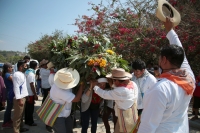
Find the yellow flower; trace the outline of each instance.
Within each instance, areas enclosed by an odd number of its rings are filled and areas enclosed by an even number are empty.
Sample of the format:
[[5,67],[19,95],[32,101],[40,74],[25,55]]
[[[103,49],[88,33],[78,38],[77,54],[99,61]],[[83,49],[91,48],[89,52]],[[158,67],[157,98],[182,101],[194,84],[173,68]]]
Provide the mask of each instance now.
[[95,61],[92,59],[91,59],[86,63],[90,66],[94,65]]
[[101,61],[101,59],[95,58],[94,61],[95,59],[95,63],[99,64]]
[[114,53],[114,51],[110,50],[106,50],[107,53],[113,55]]
[[99,65],[101,66],[99,67],[106,67],[106,60],[104,59],[100,59],[101,61]]

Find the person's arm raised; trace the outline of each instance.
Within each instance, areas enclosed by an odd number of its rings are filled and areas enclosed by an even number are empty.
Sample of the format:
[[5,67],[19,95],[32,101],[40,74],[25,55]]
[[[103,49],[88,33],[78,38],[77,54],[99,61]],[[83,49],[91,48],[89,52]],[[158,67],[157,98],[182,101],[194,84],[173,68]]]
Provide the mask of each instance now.
[[75,97],[72,101],[73,102],[79,102],[82,95],[82,92],[84,87],[84,83],[81,83],[78,91]]
[[[167,37],[170,43],[170,45],[177,45],[181,47],[182,47],[182,45],[179,39],[177,34],[176,33],[173,29],[173,20],[167,17],[166,18],[166,22],[164,22],[164,24],[165,28],[168,33],[167,32]],[[190,75],[193,79],[195,81],[194,75],[192,70],[191,69],[191,68],[186,57],[187,56],[184,56],[184,60],[181,66],[181,68],[186,69],[189,73]]]

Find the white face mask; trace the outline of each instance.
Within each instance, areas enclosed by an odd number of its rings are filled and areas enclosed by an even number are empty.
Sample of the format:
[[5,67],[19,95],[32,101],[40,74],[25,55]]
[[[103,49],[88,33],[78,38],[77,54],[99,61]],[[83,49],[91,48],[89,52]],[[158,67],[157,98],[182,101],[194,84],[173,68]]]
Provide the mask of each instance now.
[[160,72],[162,75],[162,71],[163,71],[160,65],[159,67],[159,74]]

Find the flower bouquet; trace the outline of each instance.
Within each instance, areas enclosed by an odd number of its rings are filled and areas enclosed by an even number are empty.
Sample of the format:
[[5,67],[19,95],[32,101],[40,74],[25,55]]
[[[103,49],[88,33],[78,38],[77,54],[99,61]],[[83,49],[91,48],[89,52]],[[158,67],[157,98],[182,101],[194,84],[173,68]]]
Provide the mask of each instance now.
[[96,38],[92,36],[85,37],[87,36],[82,36],[84,37],[79,37],[76,41],[76,43],[78,47],[78,54],[75,55],[68,58],[66,59],[70,61],[69,64],[69,66],[78,70],[81,76],[82,80],[85,80],[89,78],[95,78],[98,76],[104,76],[109,73],[110,73],[112,68],[116,68],[119,67],[123,68],[128,71],[129,70],[128,63],[127,61],[122,59],[122,56],[115,53],[115,48],[108,38],[104,37],[106,36],[101,36],[97,38]]

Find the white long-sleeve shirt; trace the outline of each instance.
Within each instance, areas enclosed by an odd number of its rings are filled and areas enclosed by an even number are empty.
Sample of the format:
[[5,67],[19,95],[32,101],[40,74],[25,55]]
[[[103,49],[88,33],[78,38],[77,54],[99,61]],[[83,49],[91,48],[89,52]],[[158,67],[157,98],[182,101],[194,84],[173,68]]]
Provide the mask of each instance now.
[[[144,105],[144,109],[142,113],[141,119],[141,123],[139,127],[138,133],[187,133],[189,132],[188,123],[188,118],[187,113],[188,107],[191,97],[190,95],[187,95],[185,91],[179,86],[175,83],[165,78],[163,78],[150,89],[148,90],[144,96],[143,105]],[[174,45],[178,45],[182,47],[182,45],[177,35],[174,30],[172,30],[167,34],[167,38],[169,39],[171,45],[174,44]],[[182,68],[186,69],[186,70],[194,80],[194,76],[186,58],[186,56],[181,67]]]
[[140,78],[138,78],[132,74],[133,75],[132,80],[133,81],[135,82],[138,87],[138,96],[137,105],[137,109],[143,109],[143,99],[142,95],[144,94],[145,96],[145,92],[153,86],[157,81],[157,79],[151,74],[146,70],[145,70],[146,72],[144,73],[148,73],[146,75]]
[[138,89],[137,85],[133,82],[134,86],[134,89],[129,89],[125,87],[114,87],[114,89],[112,90],[108,90],[110,91],[103,90],[97,86],[96,86],[93,88],[96,94],[97,94],[104,99],[113,100],[115,101],[115,112],[116,110],[115,114],[117,115],[117,111],[116,108],[117,108],[121,109],[126,110],[132,106],[137,99],[138,95]]

